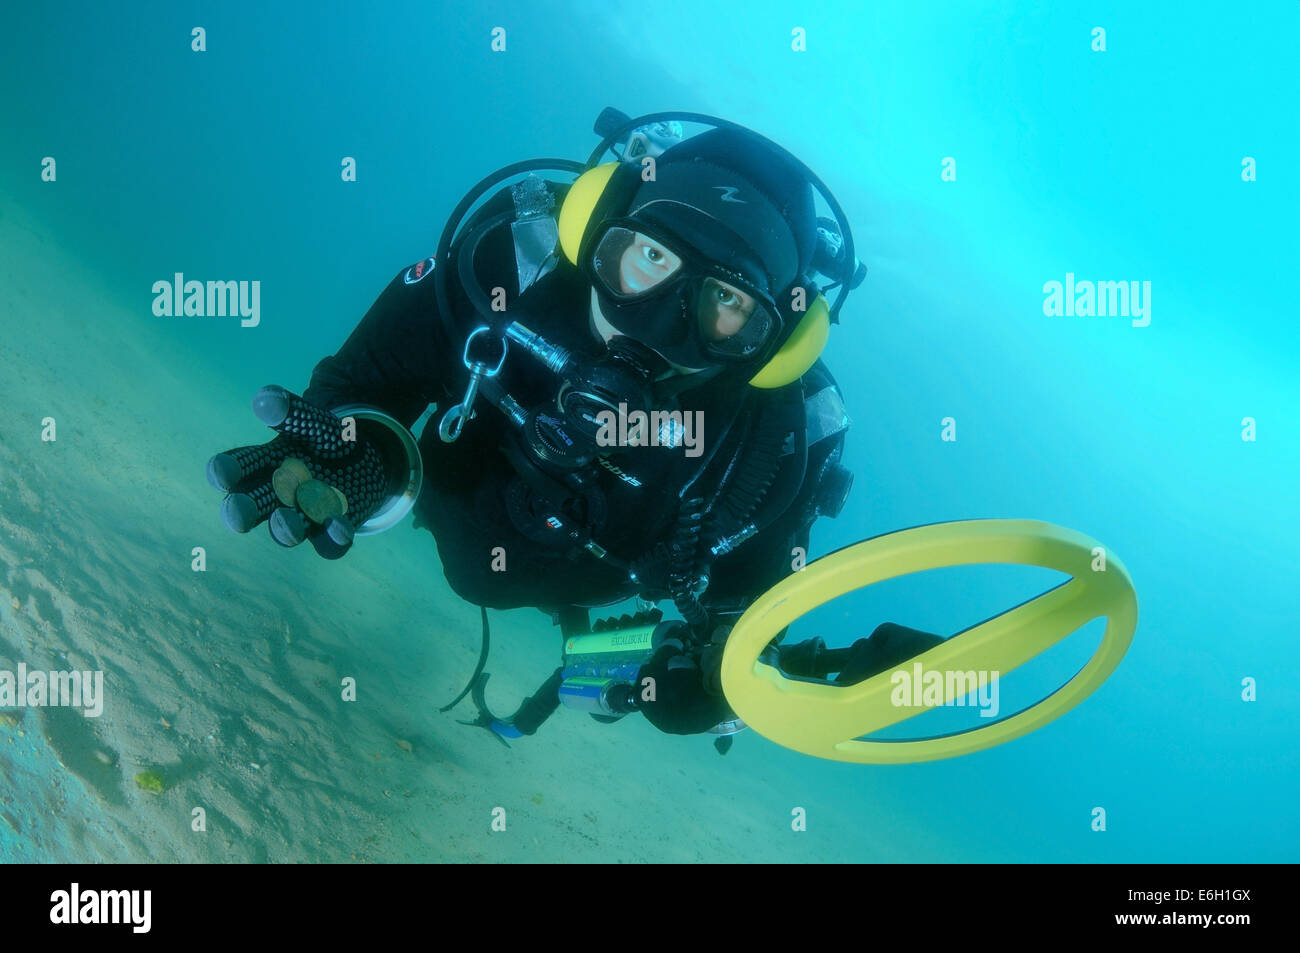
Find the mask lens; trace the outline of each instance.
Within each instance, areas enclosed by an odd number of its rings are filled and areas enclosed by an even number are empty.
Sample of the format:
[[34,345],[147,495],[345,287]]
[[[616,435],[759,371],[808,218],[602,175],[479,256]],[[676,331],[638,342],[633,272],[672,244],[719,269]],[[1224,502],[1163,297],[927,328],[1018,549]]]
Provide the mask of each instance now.
[[721,358],[735,360],[745,360],[755,357],[777,327],[777,322],[769,307],[753,293],[712,278],[706,278],[702,283],[696,307],[702,341],[707,350]]
[[608,292],[618,298],[635,298],[653,291],[682,269],[682,258],[664,244],[649,236],[621,226],[608,228],[596,246],[593,259],[594,274]]

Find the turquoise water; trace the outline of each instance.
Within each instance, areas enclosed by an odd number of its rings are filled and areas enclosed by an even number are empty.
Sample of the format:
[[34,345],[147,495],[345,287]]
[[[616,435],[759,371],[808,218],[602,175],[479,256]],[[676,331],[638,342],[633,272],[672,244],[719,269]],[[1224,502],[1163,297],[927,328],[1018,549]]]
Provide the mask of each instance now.
[[[42,4],[0,13],[4,276],[1,448],[6,475],[2,668],[69,657],[103,662],[112,696],[95,726],[33,711],[6,722],[3,859],[585,859],[1079,861],[1294,861],[1300,858],[1297,650],[1300,429],[1294,292],[1298,94],[1292,55],[1300,8],[1281,2],[1256,6],[913,4],[655,4],[653,14],[625,5],[387,3],[375,14],[349,4]],[[876,768],[815,761],[747,733],[723,759],[702,739],[663,738],[641,723],[602,728],[565,710],[510,752],[435,711],[468,676],[476,651],[476,614],[447,591],[429,538],[406,527],[366,541],[337,566],[224,531],[201,473],[209,453],[262,439],[246,400],[268,381],[301,389],[317,359],[334,350],[398,269],[431,253],[446,213],[471,183],[505,163],[534,156],[587,157],[594,116],[608,104],[633,114],[677,107],[727,117],[775,138],[815,168],[848,212],[869,279],[852,298],[827,354],[855,420],[846,451],[857,482],[845,514],[814,529],[814,555],[902,527],[976,517],[1038,518],[1090,535],[1122,559],[1137,587],[1141,613],[1134,643],[1117,672],[1080,707],[1030,736],[983,753],[931,764]],[[1020,602],[1050,582],[1040,571],[983,567],[899,579],[822,608],[794,633],[847,645],[885,619],[949,634]],[[150,286],[175,274],[262,281],[261,323],[154,317]],[[554,663],[554,633],[535,612],[503,617],[491,667],[505,704],[532,689]],[[1150,281],[1150,320],[1044,315],[1045,282]],[[1101,634],[1096,623],[1078,632],[1036,676],[1048,690],[1085,661]],[[329,685],[357,670],[385,688],[383,705],[341,710]],[[152,796],[130,780],[154,764],[167,768],[169,791]],[[496,804],[518,812],[509,837],[487,831]],[[190,808],[211,806],[207,840],[191,835]],[[34,436],[47,412],[64,428],[52,446]],[[790,832],[792,807],[809,806],[809,831]],[[208,547],[208,573],[189,571],[193,545]],[[356,157],[357,182],[340,182],[341,157]],[[190,51],[192,27],[206,28],[207,52]],[[57,159],[57,182],[41,182],[42,157]],[[791,28],[807,30],[807,51],[791,51]],[[506,52],[490,51],[495,26],[506,28]],[[957,441],[940,440],[943,418],[956,419]],[[1258,701],[1242,701],[1242,679],[1257,681]],[[1091,49],[1093,27],[1106,28],[1106,52]],[[1106,831],[1091,830],[1093,808],[1106,809]],[[1245,156],[1257,161],[1257,181],[1242,181]]]

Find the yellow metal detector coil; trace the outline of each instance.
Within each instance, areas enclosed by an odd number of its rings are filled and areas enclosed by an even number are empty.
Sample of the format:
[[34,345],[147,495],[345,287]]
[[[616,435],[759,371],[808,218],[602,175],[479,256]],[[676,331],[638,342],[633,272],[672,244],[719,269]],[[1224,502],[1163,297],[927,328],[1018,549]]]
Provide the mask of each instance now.
[[[1027,734],[1062,715],[1094,691],[1117,666],[1132,640],[1137,620],[1137,598],[1130,577],[1118,558],[1105,552],[1105,570],[1093,571],[1098,543],[1080,533],[1037,520],[972,520],[925,525],[879,536],[845,548],[813,562],[764,593],[739,619],[728,638],[721,669],[723,692],[737,715],[753,729],[782,746],[818,757],[854,763],[897,764],[937,760],[982,750]],[[757,659],[773,637],[787,625],[834,598],[881,581],[931,569],[977,564],[1031,564],[1068,573],[1071,580],[953,637],[908,661],[850,687],[794,680]],[[1025,710],[990,725],[948,735],[917,740],[856,740],[921,714],[927,707],[894,705],[892,675],[919,662],[926,671],[997,671],[1002,677],[1067,637],[1086,622],[1104,615],[1108,620],[1099,648],[1089,662],[1061,688]],[[945,679],[945,704],[953,702],[953,680]]]

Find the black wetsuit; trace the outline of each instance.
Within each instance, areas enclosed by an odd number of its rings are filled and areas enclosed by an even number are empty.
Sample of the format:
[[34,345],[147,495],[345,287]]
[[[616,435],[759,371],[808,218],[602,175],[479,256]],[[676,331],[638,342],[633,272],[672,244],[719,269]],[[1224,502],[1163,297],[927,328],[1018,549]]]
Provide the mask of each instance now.
[[[511,423],[481,395],[457,442],[444,443],[436,427],[443,412],[463,399],[467,377],[462,361],[464,338],[474,319],[457,280],[449,281],[461,326],[439,317],[430,259],[401,271],[385,289],[338,352],[317,364],[304,397],[325,408],[357,402],[379,407],[410,427],[432,402],[439,407],[420,438],[426,480],[417,504],[415,525],[433,532],[449,584],[464,599],[489,608],[595,606],[620,602],[653,585],[630,582],[627,571],[570,545],[548,543],[544,533],[522,532],[509,507],[517,470],[501,449]],[[719,377],[678,396],[683,409],[704,411],[703,455],[691,458],[679,448],[616,447],[593,473],[604,497],[604,512],[590,536],[622,564],[643,560],[646,580],[663,568],[663,557],[679,522],[682,486],[696,475],[713,447],[718,450],[695,484],[702,496],[725,484],[739,515],[757,492],[762,502],[751,510],[764,529],[709,565],[705,607],[745,605],[791,571],[794,546],[807,546],[817,476],[832,453],[839,459],[843,430],[806,445],[804,400],[835,384],[820,361],[799,381],[778,390],[760,391],[735,378]],[[484,287],[504,286],[511,302],[511,316],[555,344],[594,358],[605,349],[589,330],[590,286],[578,270],[564,262],[520,296],[516,294],[515,264],[507,228],[502,242],[484,244],[479,271]],[[524,409],[554,401],[558,379],[530,355],[511,349],[498,380]],[[777,473],[764,487],[746,486],[746,475],[756,467]],[[494,571],[494,557],[504,553],[506,571]],[[721,517],[715,525],[736,530]],[[735,419],[726,441],[721,432]],[[746,445],[767,442],[751,452]]]

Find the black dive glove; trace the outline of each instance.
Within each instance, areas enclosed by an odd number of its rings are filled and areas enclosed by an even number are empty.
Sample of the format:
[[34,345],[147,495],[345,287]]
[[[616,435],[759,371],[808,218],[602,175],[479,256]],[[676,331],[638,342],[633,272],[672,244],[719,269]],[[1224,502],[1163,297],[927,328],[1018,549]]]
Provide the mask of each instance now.
[[280,433],[264,445],[235,448],[211,457],[206,471],[211,486],[228,494],[220,507],[225,524],[235,532],[245,532],[268,520],[271,536],[283,546],[296,546],[307,538],[323,558],[339,558],[350,548],[355,530],[386,500],[388,477],[380,453],[361,435],[347,440],[339,417],[274,384],[261,389],[253,399],[253,411],[261,421]]
[[[673,734],[692,734],[705,732],[723,722],[736,717],[721,691],[720,668],[726,629],[715,630],[711,641],[701,643],[692,639],[690,629],[683,623],[639,670],[633,698],[637,708],[660,731]],[[646,700],[645,678],[654,678],[653,700]]]
[[838,673],[832,681],[838,685],[854,685],[889,669],[899,666],[945,641],[942,636],[887,622],[879,625],[869,637],[856,640],[849,648],[828,649],[821,637],[779,647],[779,665],[786,675],[824,679],[832,673]]

